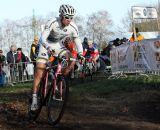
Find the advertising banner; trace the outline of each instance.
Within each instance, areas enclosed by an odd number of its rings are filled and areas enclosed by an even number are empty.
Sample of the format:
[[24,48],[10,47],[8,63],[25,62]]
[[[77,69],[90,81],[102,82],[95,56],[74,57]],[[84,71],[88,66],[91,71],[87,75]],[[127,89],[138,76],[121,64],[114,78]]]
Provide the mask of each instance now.
[[157,12],[156,8],[152,7],[144,7],[136,6],[132,6],[132,11],[133,15],[132,13],[134,19],[156,19],[157,17]]
[[160,71],[160,39],[148,39],[150,40],[145,40],[138,42],[134,42],[129,44],[125,44],[117,47],[111,50],[110,54],[111,60],[112,72],[123,71],[138,71],[136,70],[145,71]]

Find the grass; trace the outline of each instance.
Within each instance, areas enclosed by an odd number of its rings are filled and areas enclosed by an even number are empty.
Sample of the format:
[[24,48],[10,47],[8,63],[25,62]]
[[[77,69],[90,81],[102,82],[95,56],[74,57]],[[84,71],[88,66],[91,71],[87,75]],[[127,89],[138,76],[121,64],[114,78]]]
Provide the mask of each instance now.
[[[158,76],[142,77],[129,76],[128,78],[110,79],[101,78],[103,79],[97,79],[96,81],[88,82],[82,84],[78,84],[71,87],[71,93],[72,93],[76,96],[83,95],[87,95],[87,94],[91,95],[100,96],[105,96],[112,93],[121,92],[126,92],[139,91],[150,88],[154,87],[159,88],[160,79]],[[0,89],[0,93],[12,93],[23,92],[31,90],[32,86],[32,83],[24,83],[22,84],[16,84],[15,86],[11,87],[10,86],[2,87]]]
[[75,85],[72,89],[72,94],[75,96],[80,96],[89,95],[100,96],[104,97],[110,94],[117,93],[121,93],[137,91],[142,91],[147,89],[151,89],[156,87],[157,89],[159,88],[160,78],[156,76],[144,77],[139,77],[135,78],[135,76],[129,76],[128,78],[110,79],[101,79],[97,81],[90,82],[83,84]]
[[31,90],[32,86],[32,83],[17,83],[19,84],[15,84],[15,86],[8,86],[0,87],[0,93],[12,93],[23,92]]
[[[132,94],[131,93],[135,92],[140,93],[142,92],[145,93],[145,90],[150,90],[152,89],[158,91],[156,90],[160,89],[159,83],[160,85],[160,79],[158,76],[142,77],[129,76],[128,78],[110,79],[102,78],[95,81],[83,83],[80,83],[70,87],[70,95],[72,100],[79,100],[86,101],[91,99],[102,98],[106,98],[109,96],[113,96],[121,94],[128,96]],[[23,93],[25,93],[31,91],[32,87],[32,83],[24,83],[22,84],[17,84],[14,86],[12,86],[0,87],[0,94],[1,98],[0,103],[3,102],[12,102],[14,95],[18,94],[17,95],[17,96]]]

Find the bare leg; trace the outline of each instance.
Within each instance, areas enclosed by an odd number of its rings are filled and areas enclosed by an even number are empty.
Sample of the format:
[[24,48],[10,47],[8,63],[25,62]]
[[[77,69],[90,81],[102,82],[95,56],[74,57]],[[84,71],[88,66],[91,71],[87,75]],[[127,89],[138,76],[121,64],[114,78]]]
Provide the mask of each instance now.
[[35,74],[34,75],[33,90],[32,101],[31,110],[35,111],[35,109],[36,111],[38,107],[37,102],[37,87],[39,84],[43,75],[44,69],[45,71],[46,65],[43,63],[37,63],[36,66]]
[[42,77],[44,71],[46,67],[47,66],[43,63],[37,63],[36,66],[36,68],[34,76],[33,89],[33,93],[36,94],[37,92],[37,87]]

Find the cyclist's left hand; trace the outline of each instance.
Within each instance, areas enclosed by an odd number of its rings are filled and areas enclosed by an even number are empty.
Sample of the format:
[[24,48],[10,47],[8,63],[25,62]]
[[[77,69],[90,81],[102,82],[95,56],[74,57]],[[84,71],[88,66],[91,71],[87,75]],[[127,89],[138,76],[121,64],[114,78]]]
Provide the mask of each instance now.
[[84,64],[85,61],[85,57],[81,54],[79,53],[77,57],[78,57],[79,60],[80,58],[80,63],[83,64]]

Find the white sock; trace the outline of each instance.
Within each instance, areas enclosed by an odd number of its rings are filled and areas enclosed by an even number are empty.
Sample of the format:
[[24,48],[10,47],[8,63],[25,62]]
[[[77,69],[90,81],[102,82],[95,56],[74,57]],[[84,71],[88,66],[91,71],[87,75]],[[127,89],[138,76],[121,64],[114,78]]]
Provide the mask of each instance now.
[[32,104],[37,104],[37,94],[32,94]]

